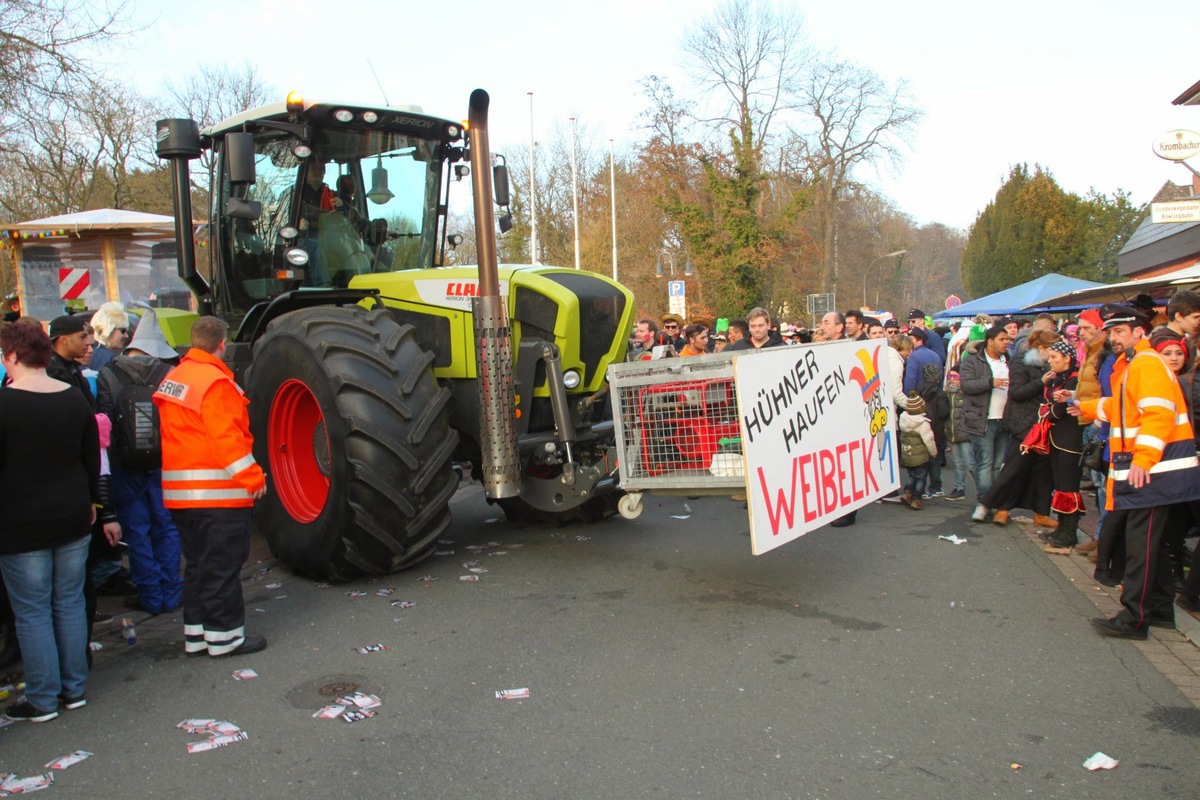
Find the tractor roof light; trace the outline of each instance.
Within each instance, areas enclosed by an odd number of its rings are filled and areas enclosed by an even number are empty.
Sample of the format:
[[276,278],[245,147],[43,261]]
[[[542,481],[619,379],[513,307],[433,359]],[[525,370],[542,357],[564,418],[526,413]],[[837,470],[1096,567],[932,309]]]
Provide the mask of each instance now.
[[280,237],[286,240],[290,240],[296,238],[298,235],[298,229],[293,226],[289,225],[280,228],[279,233]]
[[293,155],[300,159],[306,159],[311,157],[313,151],[310,146],[303,144],[297,144],[292,149]]
[[298,114],[304,111],[304,99],[301,92],[292,90],[286,95],[286,108],[289,114]]
[[333,115],[336,120],[342,123],[348,123],[354,120],[354,116],[353,112],[347,109],[339,109],[334,111]]
[[377,122],[379,118],[378,114],[374,111],[363,111],[361,117],[364,123],[373,124]]

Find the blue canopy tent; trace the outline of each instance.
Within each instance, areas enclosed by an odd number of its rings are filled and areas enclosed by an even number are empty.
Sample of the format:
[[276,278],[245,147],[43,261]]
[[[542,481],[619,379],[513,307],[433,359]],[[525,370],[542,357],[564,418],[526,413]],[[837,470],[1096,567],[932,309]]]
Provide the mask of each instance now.
[[[1055,273],[1049,273],[1027,282],[937,313],[932,316],[939,319],[969,317],[981,313],[993,315],[1029,313],[1025,309],[1044,300],[1061,296],[1078,290],[1104,286],[1103,283],[1074,278]],[[1047,311],[1086,308],[1092,304],[1079,305],[1064,305],[1041,309]]]

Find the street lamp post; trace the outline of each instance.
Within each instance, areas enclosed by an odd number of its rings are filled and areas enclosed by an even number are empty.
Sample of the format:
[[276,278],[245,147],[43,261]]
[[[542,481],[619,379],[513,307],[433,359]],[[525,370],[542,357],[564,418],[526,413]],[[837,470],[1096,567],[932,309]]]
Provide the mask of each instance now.
[[862,306],[866,308],[867,302],[867,292],[866,294],[867,279],[871,267],[878,262],[884,259],[902,256],[908,251],[906,249],[903,249],[882,255],[872,260],[864,270],[862,293]]

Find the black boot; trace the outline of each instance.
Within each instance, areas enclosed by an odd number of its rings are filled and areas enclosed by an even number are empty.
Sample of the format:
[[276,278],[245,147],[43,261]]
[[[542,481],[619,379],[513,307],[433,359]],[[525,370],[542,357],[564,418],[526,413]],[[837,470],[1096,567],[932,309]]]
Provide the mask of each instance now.
[[1079,511],[1071,514],[1058,513],[1058,526],[1049,538],[1046,552],[1058,554],[1069,554],[1077,542],[1077,532],[1080,515]]

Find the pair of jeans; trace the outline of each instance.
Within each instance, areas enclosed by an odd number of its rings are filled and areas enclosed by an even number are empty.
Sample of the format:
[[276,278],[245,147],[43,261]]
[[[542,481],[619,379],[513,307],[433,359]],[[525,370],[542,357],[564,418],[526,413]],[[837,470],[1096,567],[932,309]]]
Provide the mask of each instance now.
[[[1093,470],[1090,473],[1095,490],[1095,494],[1098,512],[1098,517],[1093,538],[1097,540],[1107,514],[1106,505],[1107,494],[1106,477],[1104,472]],[[1084,429],[1083,442],[1085,446],[1092,441],[1099,441],[1103,447],[1106,437],[1096,425],[1089,425]]]
[[909,492],[915,499],[920,499],[926,488],[929,474],[929,462],[918,466],[910,467],[905,467],[908,474],[907,480],[905,484],[905,491]]
[[954,490],[965,491],[965,487],[967,472],[974,472],[973,441],[951,442],[951,449],[954,466]]
[[114,465],[112,477],[114,501],[128,551],[131,578],[136,588],[139,601],[146,611],[156,614],[171,611],[180,606],[183,588],[181,573],[181,548],[179,532],[170,514],[163,505],[161,469],[150,472],[126,470]]
[[88,643],[84,593],[90,535],[54,548],[16,554],[0,555],[0,565],[16,619],[16,629],[23,656],[27,684],[25,695],[31,704],[43,711],[57,710],[59,696],[73,698],[83,696],[88,670],[87,661]]
[[984,435],[972,438],[977,503],[984,497],[1003,465],[1010,435],[1004,430],[1001,419],[988,419]]

